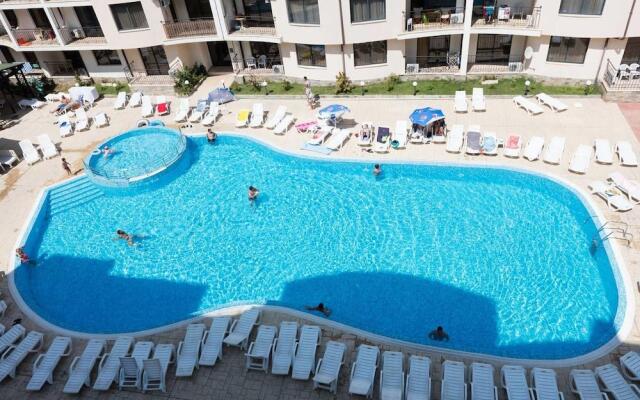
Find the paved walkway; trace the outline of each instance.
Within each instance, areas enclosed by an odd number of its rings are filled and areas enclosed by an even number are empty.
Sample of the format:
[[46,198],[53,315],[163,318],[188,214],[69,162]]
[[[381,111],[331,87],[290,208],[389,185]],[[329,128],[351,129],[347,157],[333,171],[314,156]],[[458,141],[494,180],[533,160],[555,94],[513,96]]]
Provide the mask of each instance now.
[[640,140],[640,103],[619,103],[618,105],[620,109],[625,117],[629,125],[634,132],[637,139]]

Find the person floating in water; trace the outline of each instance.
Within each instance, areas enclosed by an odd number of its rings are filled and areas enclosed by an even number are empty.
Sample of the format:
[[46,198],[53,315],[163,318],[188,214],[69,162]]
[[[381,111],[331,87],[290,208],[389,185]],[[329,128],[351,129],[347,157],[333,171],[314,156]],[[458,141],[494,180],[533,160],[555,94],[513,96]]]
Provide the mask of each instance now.
[[438,326],[437,328],[429,333],[428,337],[433,340],[440,341],[449,341],[449,336],[444,330],[442,326]]
[[258,199],[257,198],[259,194],[259,190],[256,188],[252,186],[249,186],[248,193],[248,198],[251,204],[252,202],[252,205],[254,201]]
[[382,173],[381,165],[379,164],[375,164],[373,171],[373,175],[377,177],[378,176]]
[[103,155],[105,158],[112,154],[113,154],[113,150],[107,145],[105,145],[102,149],[101,151]]
[[35,261],[30,259],[30,258],[24,251],[23,247],[20,247],[16,249],[16,256],[19,257],[22,264],[28,264],[35,265],[36,263]]
[[119,228],[116,232],[117,236],[118,237],[114,239],[121,239],[126,241],[130,246],[134,245],[133,236],[120,229]]
[[209,143],[215,143],[215,142],[217,138],[217,134],[213,131],[210,129],[208,129],[207,134],[207,139]]
[[306,310],[313,311],[317,311],[322,313],[327,317],[329,317],[331,313],[331,310],[325,307],[323,303],[319,303],[317,306],[313,307],[309,306],[305,306]]

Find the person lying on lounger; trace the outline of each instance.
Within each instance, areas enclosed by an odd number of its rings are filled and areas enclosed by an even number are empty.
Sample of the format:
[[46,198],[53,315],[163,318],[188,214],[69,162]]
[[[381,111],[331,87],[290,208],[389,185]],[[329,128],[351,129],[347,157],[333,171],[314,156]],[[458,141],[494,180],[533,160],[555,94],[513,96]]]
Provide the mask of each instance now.
[[59,114],[66,109],[67,106],[71,103],[71,99],[63,95],[60,99],[60,105],[59,103],[55,110],[54,110],[49,113],[54,113],[57,115]]
[[309,306],[305,306],[306,309],[310,311],[318,311],[322,313],[327,317],[329,317],[331,313],[331,310],[325,307],[323,303],[319,303],[317,306],[313,307]]

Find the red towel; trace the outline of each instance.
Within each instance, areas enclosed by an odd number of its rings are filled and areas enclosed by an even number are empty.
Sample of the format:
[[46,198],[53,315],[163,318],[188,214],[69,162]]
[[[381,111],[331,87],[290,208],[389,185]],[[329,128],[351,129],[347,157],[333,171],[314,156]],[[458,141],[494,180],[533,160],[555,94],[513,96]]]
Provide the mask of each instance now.
[[507,141],[507,146],[505,147],[513,149],[518,147],[519,141],[519,136],[516,136],[512,135],[511,137],[510,135]]
[[166,113],[168,109],[168,107],[167,103],[162,103],[157,105],[157,109],[158,113]]

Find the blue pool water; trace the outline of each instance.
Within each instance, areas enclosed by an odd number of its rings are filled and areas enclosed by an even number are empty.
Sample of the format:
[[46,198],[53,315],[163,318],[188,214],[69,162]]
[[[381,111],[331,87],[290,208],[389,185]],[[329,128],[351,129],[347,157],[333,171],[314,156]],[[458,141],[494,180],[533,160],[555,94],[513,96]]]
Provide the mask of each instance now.
[[[418,165],[385,165],[382,179],[373,178],[370,164],[320,161],[281,154],[244,138],[225,136],[212,146],[203,139],[189,140],[190,167],[165,176],[166,182],[153,190],[143,188],[109,192],[86,203],[43,219],[28,241],[27,250],[37,255],[38,266],[21,266],[15,274],[16,284],[26,303],[43,318],[61,327],[92,333],[117,333],[141,330],[169,324],[228,304],[249,301],[287,306],[299,310],[322,301],[333,311],[330,319],[372,332],[407,341],[503,356],[556,359],[584,354],[602,345],[615,335],[624,306],[609,259],[601,247],[593,256],[589,250],[595,228],[583,203],[567,188],[544,178],[508,170]],[[443,344],[427,339],[427,332],[441,324],[452,338]],[[113,239],[118,228],[140,235],[138,247]],[[246,195],[249,184],[262,190],[257,204],[250,206]]]

